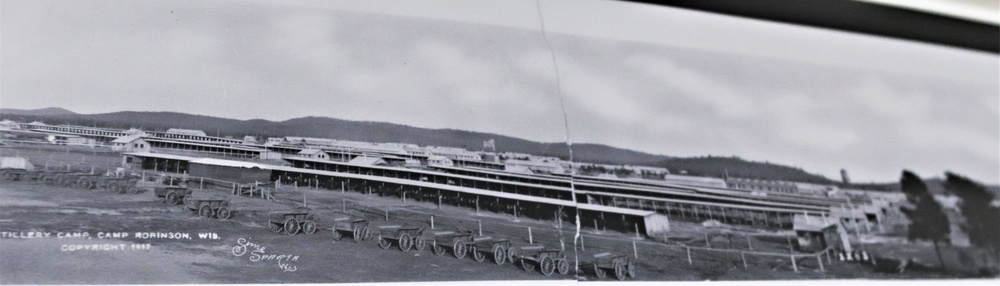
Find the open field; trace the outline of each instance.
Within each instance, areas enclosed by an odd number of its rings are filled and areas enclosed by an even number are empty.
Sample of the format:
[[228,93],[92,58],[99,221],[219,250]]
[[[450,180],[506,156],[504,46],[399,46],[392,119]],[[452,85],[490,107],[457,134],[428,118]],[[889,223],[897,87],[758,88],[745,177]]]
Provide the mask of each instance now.
[[[194,197],[223,196],[231,200],[235,215],[226,221],[198,217],[181,206],[169,206],[160,202],[147,190],[134,195],[117,195],[104,191],[46,186],[36,182],[4,182],[0,187],[0,232],[89,233],[89,238],[0,238],[0,283],[13,284],[258,283],[285,283],[567,279],[597,280],[586,266],[594,253],[615,252],[637,257],[637,280],[658,281],[681,280],[840,279],[865,278],[890,279],[972,277],[973,271],[955,271],[948,277],[933,272],[877,273],[872,267],[824,258],[799,258],[793,267],[788,255],[787,233],[762,232],[747,228],[707,228],[695,223],[673,222],[671,234],[664,238],[637,237],[629,233],[584,231],[582,243],[573,243],[575,228],[572,223],[534,220],[468,209],[349,191],[284,187],[275,192],[275,201],[235,196],[222,189],[195,190]],[[401,252],[394,246],[387,250],[378,249],[374,240],[357,243],[349,239],[334,242],[329,231],[333,218],[346,216],[366,217],[373,224],[404,224],[429,228],[432,215],[436,231],[463,229],[478,231],[481,224],[483,234],[511,239],[516,246],[531,242],[558,249],[564,247],[573,266],[577,254],[584,268],[578,274],[543,276],[536,271],[526,272],[510,264],[498,266],[489,261],[477,262],[468,257],[460,260],[449,255],[435,256],[430,250]],[[316,234],[290,236],[271,232],[266,228],[268,211],[287,210],[304,204],[313,209],[320,230]],[[933,264],[933,250],[921,245],[886,243],[867,246],[874,253],[905,257],[919,256],[920,262]],[[285,262],[285,269],[276,261],[251,261],[249,255],[235,256],[232,251],[242,239],[264,246],[266,254],[287,254],[299,257],[295,262]],[[62,247],[89,244],[127,245],[124,250],[98,251],[87,250],[63,251]],[[137,232],[189,233],[191,239],[135,238]],[[85,166],[89,162],[112,162],[113,156],[70,152]],[[43,158],[56,158],[63,154],[37,150],[28,156],[33,161]],[[944,248],[948,265],[960,265],[955,249]],[[96,238],[98,232],[129,233],[129,238]],[[198,233],[215,233],[219,239],[200,239]],[[776,255],[741,255],[740,251],[768,252]],[[149,244],[149,249],[132,250],[132,244]],[[10,157],[11,150],[3,147],[0,153]],[[78,275],[81,271],[100,275]],[[47,269],[43,274],[37,270],[43,266]],[[692,249],[689,261],[688,246]]]

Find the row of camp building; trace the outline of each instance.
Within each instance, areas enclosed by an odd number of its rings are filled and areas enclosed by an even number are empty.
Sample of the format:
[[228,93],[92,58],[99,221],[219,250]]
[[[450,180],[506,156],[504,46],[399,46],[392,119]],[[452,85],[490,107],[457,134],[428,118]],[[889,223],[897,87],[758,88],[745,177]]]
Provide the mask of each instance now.
[[682,186],[632,184],[622,181],[604,181],[552,176],[516,174],[484,169],[434,166],[419,168],[408,168],[380,165],[378,160],[361,160],[357,158],[344,162],[292,156],[284,157],[285,165],[280,165],[145,152],[123,153],[122,165],[126,168],[174,173],[241,183],[275,182],[335,190],[341,189],[410,198],[414,200],[434,202],[539,219],[573,221],[579,213],[582,227],[644,234],[651,236],[670,230],[670,219],[692,221],[716,220],[723,223],[750,225],[762,228],[795,229],[796,216],[816,216],[850,223],[844,225],[871,225],[878,222],[884,210],[872,205],[844,207],[841,202],[817,200],[811,201],[782,201],[715,190]]

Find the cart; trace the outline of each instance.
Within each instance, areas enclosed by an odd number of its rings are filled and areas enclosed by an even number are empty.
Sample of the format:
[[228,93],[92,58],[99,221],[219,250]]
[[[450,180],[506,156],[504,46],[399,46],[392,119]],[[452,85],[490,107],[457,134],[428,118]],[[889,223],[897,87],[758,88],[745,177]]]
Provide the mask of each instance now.
[[341,240],[345,235],[349,235],[353,238],[355,242],[358,242],[370,240],[373,234],[369,228],[369,222],[365,219],[354,219],[349,217],[334,218],[334,224],[332,228],[332,233],[334,240]]
[[383,249],[388,249],[391,245],[391,241],[395,240],[400,250],[404,252],[410,251],[411,247],[415,247],[418,251],[423,250],[426,246],[426,241],[422,236],[424,228],[407,226],[407,224],[400,225],[385,225],[376,227],[379,233],[378,242],[379,247]]
[[494,263],[498,265],[502,265],[509,260],[507,254],[507,250],[511,248],[511,243],[508,239],[496,238],[489,236],[476,236],[472,238],[473,242],[469,250],[470,250],[474,259],[478,262],[482,262],[486,259],[486,255],[490,255]]
[[561,274],[566,274],[569,270],[569,263],[563,250],[551,249],[547,249],[544,245],[525,245],[517,248],[517,253],[514,258],[519,262],[522,269],[526,271],[532,271],[537,267],[543,275],[548,276],[557,271]]
[[185,206],[188,210],[193,211],[200,216],[207,218],[216,218],[222,220],[230,219],[232,215],[232,211],[230,208],[230,202],[228,199],[221,197],[213,197],[211,198],[186,198],[184,201]]
[[76,171],[62,170],[42,170],[38,175],[37,180],[42,182],[46,185],[53,186],[61,184],[61,178],[66,174],[73,173]]
[[191,195],[192,191],[186,187],[170,186],[161,186],[152,187],[154,196],[158,198],[162,201],[170,205],[174,205],[181,204],[183,200],[187,197]]
[[283,233],[287,235],[295,235],[301,231],[306,234],[314,234],[317,228],[315,223],[313,220],[314,216],[311,209],[304,207],[299,207],[289,211],[270,212],[268,216],[268,226],[271,231],[277,233]]
[[595,274],[598,278],[602,278],[606,277],[608,271],[612,271],[617,279],[622,280],[635,277],[635,267],[634,263],[626,254],[620,253],[615,253],[605,252],[593,255],[593,262],[591,263]]
[[468,246],[473,243],[473,231],[440,231],[433,233],[432,244],[432,250],[435,255],[441,256],[445,254],[450,247],[455,258],[461,259],[465,257],[468,251]]

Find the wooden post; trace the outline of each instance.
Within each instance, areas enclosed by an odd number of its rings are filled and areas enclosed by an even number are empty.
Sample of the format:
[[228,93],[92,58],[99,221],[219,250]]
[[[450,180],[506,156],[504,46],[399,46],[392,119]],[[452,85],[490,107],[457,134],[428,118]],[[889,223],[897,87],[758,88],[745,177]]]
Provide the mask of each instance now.
[[637,250],[636,241],[632,241],[634,253],[634,256],[637,260],[638,258]]
[[791,241],[790,236],[786,236],[786,238],[789,250],[789,253],[794,253],[794,250]]
[[745,252],[742,251],[740,252],[744,268],[748,268],[747,261],[746,262]]
[[634,224],[636,236],[636,238],[641,238],[640,233],[639,235],[638,225],[636,224]]
[[430,223],[431,229],[435,229],[434,219],[434,215],[432,214],[430,217]]
[[479,197],[477,194],[475,202],[476,206],[476,214],[479,215],[480,213]]
[[406,194],[405,189],[402,193],[402,201],[405,205],[406,199]]
[[750,239],[749,235],[750,234],[746,235],[746,238],[748,245],[749,250],[753,250],[752,244]]
[[592,220],[594,221],[594,224],[595,232],[598,232],[599,231],[597,219]]
[[439,193],[438,198],[438,207],[440,210],[442,203],[442,197]]
[[820,269],[821,272],[825,272],[824,266],[820,255],[817,255],[816,258],[819,265]]
[[[830,252],[832,251],[832,248],[829,248],[823,252],[825,253],[828,263],[832,263]],[[871,260],[874,262],[874,259]]]
[[478,224],[478,232],[479,236],[480,236],[484,235],[482,233],[482,227],[481,220],[477,220]]
[[199,177],[199,185],[200,189],[204,189],[203,180],[204,178],[203,177]]
[[705,233],[704,236],[706,242],[706,246],[710,248],[711,248],[711,246],[709,238],[707,233]]
[[346,189],[346,185],[344,181],[341,182],[341,187],[342,193],[344,193]]
[[585,251],[585,247],[584,236],[582,235],[580,235],[581,250],[584,251]]
[[529,244],[533,244],[533,239],[531,227],[528,227],[529,240]]
[[693,265],[693,261],[692,260],[690,247],[686,247],[687,251],[687,256],[689,263],[689,265]]
[[794,272],[798,273],[797,263],[796,263],[794,255],[790,255],[790,257],[792,264]]
[[389,213],[387,207],[385,210],[385,220],[388,221],[389,217]]

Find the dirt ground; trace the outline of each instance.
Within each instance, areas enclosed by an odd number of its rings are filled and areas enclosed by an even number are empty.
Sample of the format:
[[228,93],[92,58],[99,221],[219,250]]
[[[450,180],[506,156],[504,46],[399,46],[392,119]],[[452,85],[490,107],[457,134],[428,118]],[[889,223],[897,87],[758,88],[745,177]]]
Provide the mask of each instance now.
[[[594,277],[589,265],[595,254],[606,252],[624,255],[637,261],[637,281],[713,280],[859,279],[892,279],[969,277],[964,274],[941,275],[932,272],[876,273],[871,266],[822,259],[822,272],[814,258],[797,261],[798,272],[793,271],[788,257],[756,256],[748,255],[745,269],[739,250],[775,252],[787,251],[786,233],[770,233],[748,229],[705,228],[690,222],[672,222],[672,233],[664,238],[637,238],[632,234],[583,229],[582,243],[574,244],[575,225],[568,222],[540,221],[468,209],[359,193],[287,187],[275,192],[276,201],[234,196],[223,190],[196,190],[192,197],[222,196],[231,200],[235,215],[227,221],[197,217],[182,206],[169,206],[159,201],[148,190],[132,196],[113,194],[104,191],[44,186],[34,182],[3,182],[0,186],[0,232],[5,232],[0,244],[0,284],[305,283],[573,279],[588,281],[613,279]],[[499,266],[490,261],[476,262],[469,257],[459,260],[448,254],[436,257],[430,250],[402,252],[394,246],[387,250],[379,249],[375,240],[357,243],[348,238],[334,241],[329,230],[334,217],[365,217],[374,225],[407,225],[425,227],[427,232],[465,229],[479,231],[480,224],[484,235],[507,238],[516,246],[528,245],[530,228],[530,243],[541,244],[550,249],[565,249],[572,266],[579,259],[582,271],[561,275],[544,276],[537,271],[528,272],[510,264]],[[273,233],[267,229],[267,212],[290,209],[304,204],[315,211],[319,230],[316,234],[291,236]],[[234,255],[233,248],[247,241],[263,247],[265,255],[290,255],[253,262],[251,254]],[[188,233],[190,239],[136,238],[138,232]],[[907,245],[871,245],[871,251],[906,251]],[[690,264],[685,246],[736,250],[728,253],[693,250]],[[13,238],[11,233],[26,235],[30,232],[49,232],[50,238]],[[104,247],[121,246],[118,250],[68,250],[96,244]],[[123,238],[97,238],[98,233],[122,233],[130,234]],[[90,237],[56,238],[60,235],[85,233]],[[201,239],[198,234],[216,234],[219,239]],[[82,152],[80,161],[98,161]],[[436,227],[430,229],[431,216]]]

